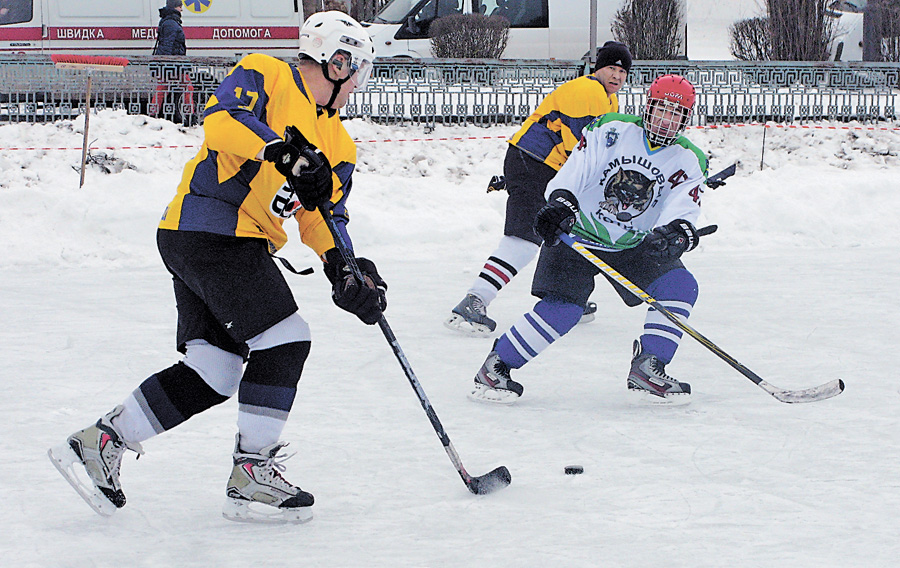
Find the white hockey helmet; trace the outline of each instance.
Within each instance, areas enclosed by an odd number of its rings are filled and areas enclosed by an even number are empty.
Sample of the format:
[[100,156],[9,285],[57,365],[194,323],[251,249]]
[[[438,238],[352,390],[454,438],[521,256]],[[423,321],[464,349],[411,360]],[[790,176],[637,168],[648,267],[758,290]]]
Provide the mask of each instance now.
[[[349,61],[351,71],[350,76],[359,89],[364,87],[371,72],[375,55],[374,43],[368,33],[355,19],[340,11],[326,11],[313,14],[301,26],[299,34],[299,53],[312,59],[323,65],[333,63],[341,69],[345,61]],[[345,56],[334,61],[336,55]]]

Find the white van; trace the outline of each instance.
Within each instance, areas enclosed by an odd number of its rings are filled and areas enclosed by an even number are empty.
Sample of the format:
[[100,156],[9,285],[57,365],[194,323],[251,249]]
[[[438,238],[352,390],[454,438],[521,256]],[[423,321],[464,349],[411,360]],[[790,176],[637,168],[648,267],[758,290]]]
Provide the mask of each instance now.
[[[61,52],[103,55],[151,55],[156,39],[160,7],[165,5],[165,0],[0,0],[0,53],[34,53]],[[182,17],[188,56],[238,56],[253,52],[265,53],[278,57],[296,57],[298,50],[299,27],[303,20],[300,0],[183,0]]]
[[[392,0],[369,22],[363,22],[376,44],[376,52],[379,57],[402,57],[425,58],[432,57],[428,28],[434,19],[456,13],[480,13],[486,15],[500,15],[511,21],[508,44],[501,57],[511,59],[554,59],[577,60],[590,51],[590,0]],[[612,39],[611,24],[616,12],[621,8],[622,0],[597,0],[597,45]]]
[[863,61],[863,27],[864,13],[833,11],[828,14],[835,19],[835,39],[831,47],[831,56],[834,61]]

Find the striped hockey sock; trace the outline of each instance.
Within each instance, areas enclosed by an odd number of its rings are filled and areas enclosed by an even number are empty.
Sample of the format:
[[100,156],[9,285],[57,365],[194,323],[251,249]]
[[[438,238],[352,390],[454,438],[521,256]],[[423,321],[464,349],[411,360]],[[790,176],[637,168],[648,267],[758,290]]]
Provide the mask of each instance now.
[[490,255],[480,273],[468,292],[480,297],[487,306],[507,284],[526,266],[534,259],[540,249],[538,245],[517,237],[503,236],[496,250]]
[[536,304],[533,310],[525,314],[505,333],[500,337],[494,349],[503,361],[513,368],[520,368],[575,326],[582,316],[584,307],[553,298],[546,298]]
[[[665,274],[652,283],[646,291],[664,307],[687,322],[698,296],[698,285],[692,274],[687,269],[676,269]],[[684,333],[656,309],[649,308],[646,316],[642,335],[640,339],[644,352],[654,354],[664,364],[671,362]]]
[[283,344],[270,348],[251,352],[238,392],[238,427],[241,438],[241,448],[248,452],[257,452],[264,447],[278,441],[292,406],[303,366],[310,350],[310,341]]

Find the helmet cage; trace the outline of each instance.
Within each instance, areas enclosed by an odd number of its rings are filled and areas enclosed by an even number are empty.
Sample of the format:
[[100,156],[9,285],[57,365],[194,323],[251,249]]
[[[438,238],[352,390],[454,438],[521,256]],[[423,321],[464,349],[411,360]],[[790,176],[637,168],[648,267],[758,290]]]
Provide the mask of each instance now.
[[643,125],[648,142],[656,146],[666,146],[672,144],[685,130],[691,117],[692,109],[678,102],[660,98],[650,98],[645,106],[643,114]]

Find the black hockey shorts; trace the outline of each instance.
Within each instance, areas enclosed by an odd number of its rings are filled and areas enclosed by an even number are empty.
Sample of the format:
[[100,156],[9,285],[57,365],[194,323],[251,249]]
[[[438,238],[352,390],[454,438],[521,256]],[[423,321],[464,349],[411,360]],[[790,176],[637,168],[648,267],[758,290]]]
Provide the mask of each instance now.
[[508,236],[514,236],[539,245],[543,241],[533,230],[534,221],[538,212],[546,203],[544,195],[547,184],[558,173],[554,169],[530,156],[515,146],[509,145],[504,162],[504,174],[507,184],[508,197],[507,201],[504,234]]
[[297,306],[290,288],[268,251],[268,243],[265,239],[236,237],[200,232],[161,230],[156,234],[159,252],[166,267],[172,275],[178,315],[177,332],[177,349],[184,354],[188,340],[202,339],[217,347],[247,359],[249,351],[246,341],[268,329],[297,311]]
[[[555,246],[542,246],[532,283],[532,294],[539,298],[555,296],[578,305],[584,305],[594,290],[595,276],[602,272],[568,245],[560,243]],[[685,267],[681,260],[659,262],[634,249],[615,253],[592,251],[598,257],[644,291],[657,279],[669,271]],[[633,307],[641,304],[642,300],[603,273],[606,278],[626,304]]]

